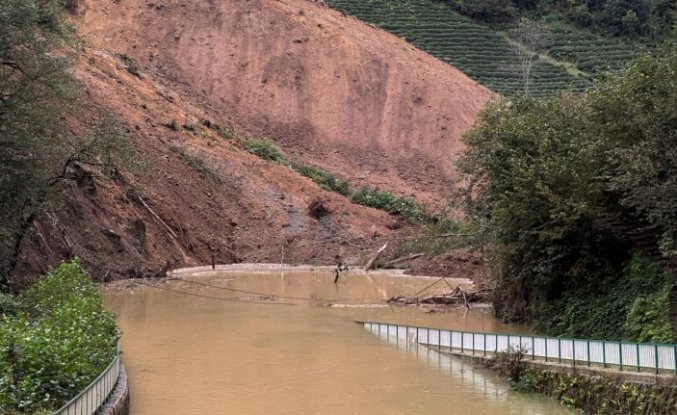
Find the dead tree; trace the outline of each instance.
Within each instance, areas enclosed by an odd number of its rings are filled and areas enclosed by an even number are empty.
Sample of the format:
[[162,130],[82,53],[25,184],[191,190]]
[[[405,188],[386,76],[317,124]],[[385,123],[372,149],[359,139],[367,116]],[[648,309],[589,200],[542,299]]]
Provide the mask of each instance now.
[[516,27],[510,30],[510,36],[516,41],[515,48],[517,52],[523,81],[523,91],[525,96],[529,96],[533,65],[541,50],[549,44],[550,32],[548,28],[544,23],[533,21],[525,17],[519,19]]

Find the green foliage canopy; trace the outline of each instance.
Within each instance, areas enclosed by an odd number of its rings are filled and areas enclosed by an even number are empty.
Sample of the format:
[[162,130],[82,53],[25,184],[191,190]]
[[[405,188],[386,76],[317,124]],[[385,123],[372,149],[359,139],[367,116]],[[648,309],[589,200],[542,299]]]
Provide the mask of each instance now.
[[116,352],[116,343],[119,336],[113,315],[102,307],[102,295],[77,261],[63,262],[58,268],[52,269],[46,275],[17,298],[15,312],[4,312],[0,321],[0,407],[4,414],[33,413],[45,410],[54,410],[76,395],[97,377],[110,363]]
[[607,35],[631,38],[642,38],[652,41],[660,41],[670,35],[677,16],[677,3],[673,0],[571,0],[567,1],[551,0],[445,0],[459,12],[477,20],[490,24],[510,22],[521,16],[527,16],[552,20],[565,20],[582,27],[590,28]]
[[[481,241],[493,247],[497,268],[496,312],[505,318],[519,320],[535,320],[541,330],[551,333],[618,338],[635,297],[620,296],[603,299],[617,288],[626,294],[629,287],[619,286],[629,281],[627,263],[639,249],[627,236],[627,229],[641,227],[649,240],[660,241],[664,257],[675,256],[675,233],[677,229],[677,137],[677,114],[677,51],[674,45],[666,45],[657,56],[643,55],[623,73],[609,77],[581,96],[566,94],[557,98],[542,100],[519,97],[512,100],[500,99],[489,104],[465,139],[468,149],[458,163],[469,185],[466,198],[468,215],[480,224]],[[635,296],[651,296],[656,284],[633,292]],[[661,279],[658,286],[670,291],[672,279]],[[637,332],[632,330],[628,337],[638,338]],[[635,310],[646,309],[645,305],[637,304]]]
[[104,175],[112,176],[117,173],[117,167],[127,167],[133,174],[142,171],[143,167],[124,132],[120,128],[112,115],[103,114],[96,125],[84,125],[90,129],[79,137],[71,135],[64,126],[64,119],[75,116],[73,111],[78,105],[78,87],[70,72],[68,36],[59,19],[64,6],[61,0],[0,0],[0,291],[8,291],[10,284],[9,276],[13,270],[23,239],[31,227],[33,220],[44,212],[48,203],[58,202],[58,185],[78,177],[73,171],[77,164],[86,164],[101,170]]
[[0,5],[0,288],[6,284],[6,275],[10,270],[16,248],[34,212],[34,208],[44,196],[47,172],[42,166],[51,165],[59,152],[55,151],[63,141],[64,135],[59,126],[57,107],[67,107],[75,92],[74,84],[66,71],[69,62],[62,55],[50,52],[57,46],[60,33],[58,15],[61,6],[58,0],[1,0]]

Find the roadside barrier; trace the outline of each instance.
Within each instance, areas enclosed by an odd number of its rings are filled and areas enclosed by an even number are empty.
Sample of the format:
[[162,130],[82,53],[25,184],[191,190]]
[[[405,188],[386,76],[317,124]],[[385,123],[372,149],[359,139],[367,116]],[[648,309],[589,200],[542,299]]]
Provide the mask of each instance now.
[[415,344],[447,348],[454,352],[489,355],[510,350],[522,350],[525,358],[547,362],[589,366],[593,365],[625,371],[649,371],[657,373],[671,372],[677,375],[677,344],[638,343],[549,337],[526,335],[472,332],[371,322],[358,321],[365,329],[382,337],[393,338]]
[[110,364],[95,380],[76,396],[51,415],[93,415],[106,401],[115,387],[117,383],[120,372],[120,353],[118,348],[117,354]]

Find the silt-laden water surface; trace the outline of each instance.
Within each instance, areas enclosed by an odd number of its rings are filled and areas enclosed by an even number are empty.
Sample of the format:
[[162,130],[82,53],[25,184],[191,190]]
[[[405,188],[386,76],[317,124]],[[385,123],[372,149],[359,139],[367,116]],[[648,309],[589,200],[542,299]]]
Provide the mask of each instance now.
[[[388,342],[365,330],[353,320],[369,320],[467,330],[515,332],[516,328],[502,325],[486,313],[459,311],[429,314],[416,307],[362,307],[363,304],[376,304],[393,295],[413,295],[435,280],[398,276],[347,274],[335,285],[331,271],[308,272],[205,272],[180,275],[197,283],[174,281],[157,283],[158,287],[143,286],[133,290],[106,290],[106,305],[117,313],[123,334],[122,347],[130,381],[132,415],[177,414],[484,414],[563,414],[570,413],[553,400],[534,394],[522,394],[512,391],[505,382],[486,370],[439,354],[426,348]],[[328,307],[329,303],[346,303],[352,306]],[[443,284],[437,284],[432,290],[449,290]]]

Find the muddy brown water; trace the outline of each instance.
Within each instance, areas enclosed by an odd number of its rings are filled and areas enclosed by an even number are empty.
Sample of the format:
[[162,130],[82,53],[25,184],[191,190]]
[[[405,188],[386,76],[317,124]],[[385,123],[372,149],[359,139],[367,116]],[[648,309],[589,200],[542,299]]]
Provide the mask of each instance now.
[[[195,282],[171,281],[154,287],[142,286],[132,290],[105,290],[106,305],[118,314],[119,324],[123,332],[122,345],[130,382],[132,415],[175,414],[496,414],[570,414],[555,401],[536,394],[523,394],[512,391],[505,382],[486,370],[427,349],[388,342],[364,330],[353,320],[369,320],[479,331],[517,332],[521,328],[502,325],[485,312],[459,310],[430,314],[419,308],[405,307],[371,307],[394,295],[412,295],[431,283],[433,279],[378,275],[346,275],[335,285],[331,271],[310,272],[204,273],[184,274],[180,277]],[[441,284],[431,288],[433,292],[446,290]],[[330,302],[341,306],[328,307]]]

